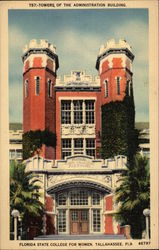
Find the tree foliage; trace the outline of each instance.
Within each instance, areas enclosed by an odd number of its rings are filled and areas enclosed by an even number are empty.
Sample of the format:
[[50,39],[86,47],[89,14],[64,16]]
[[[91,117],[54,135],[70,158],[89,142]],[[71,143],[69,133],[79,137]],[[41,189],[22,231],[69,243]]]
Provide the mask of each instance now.
[[101,140],[102,144],[102,158],[110,158],[115,156],[116,155],[126,155],[131,160],[136,153],[138,146],[138,132],[135,128],[135,111],[133,98],[132,96],[128,96],[126,95],[123,101],[117,101],[108,103],[102,106],[102,136]]
[[150,207],[150,179],[148,159],[145,157],[143,157],[138,154],[135,158],[132,166],[131,164],[127,167],[127,171],[123,172],[122,177],[122,181],[121,185],[117,188],[115,194],[115,198],[116,202],[120,204],[118,212],[116,216],[116,217],[121,223],[122,224],[129,224],[131,227],[131,234],[133,238],[141,238],[143,229],[145,228],[145,219],[143,214],[143,210]]
[[10,211],[14,210],[12,209],[17,209],[20,213],[20,214],[22,221],[22,225],[23,231],[27,231],[28,227],[33,223],[38,225],[39,229],[42,225],[41,224],[41,217],[43,214],[43,204],[39,201],[40,195],[39,191],[40,187],[37,183],[37,179],[34,175],[29,172],[25,172],[25,166],[16,162],[12,162],[10,166]]
[[27,159],[33,156],[34,152],[35,152],[39,149],[41,149],[43,144],[49,147],[55,147],[56,145],[56,135],[48,130],[48,129],[42,131],[40,130],[33,131],[31,130],[23,134],[23,159]]

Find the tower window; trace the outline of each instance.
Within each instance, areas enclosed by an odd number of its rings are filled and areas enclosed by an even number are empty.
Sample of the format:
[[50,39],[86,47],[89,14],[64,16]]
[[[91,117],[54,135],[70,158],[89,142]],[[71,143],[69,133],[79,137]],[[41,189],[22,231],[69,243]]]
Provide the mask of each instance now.
[[86,116],[86,124],[94,124],[94,101],[90,100],[88,100],[85,102]]
[[50,79],[48,81],[48,97],[52,97],[52,83]]
[[40,87],[40,77],[37,76],[35,80],[35,95],[39,95]]
[[82,124],[83,122],[83,101],[78,100],[73,102],[74,106],[74,123],[77,124]]
[[71,124],[71,101],[62,101],[61,104],[61,123],[64,124]]
[[117,77],[117,94],[120,95],[120,77]]
[[95,157],[95,139],[89,139],[91,138],[87,139],[86,140],[86,153],[87,155]]
[[61,143],[62,147],[62,152],[61,153],[62,159],[65,159],[65,157],[70,156],[71,156],[71,139],[62,139]]
[[28,96],[28,80],[25,80],[25,98],[29,97]]
[[108,82],[109,81],[105,80],[105,97],[108,97]]
[[130,96],[131,96],[131,89],[132,85],[130,81],[131,80],[127,80],[127,93],[126,94]]

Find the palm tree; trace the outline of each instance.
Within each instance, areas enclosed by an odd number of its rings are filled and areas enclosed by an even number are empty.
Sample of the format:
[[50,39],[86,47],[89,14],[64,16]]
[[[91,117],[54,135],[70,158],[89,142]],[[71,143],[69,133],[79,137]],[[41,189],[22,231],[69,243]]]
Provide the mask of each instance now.
[[128,166],[126,171],[124,171],[121,178],[122,182],[120,186],[116,190],[115,195],[115,199],[119,206],[118,212],[116,215],[116,219],[120,221],[121,224],[129,224],[131,227],[131,234],[133,238],[142,238],[142,232],[145,227],[145,220],[143,214],[143,210],[150,207],[150,185],[149,164],[149,160],[145,157],[143,157],[137,154],[133,162]]
[[16,162],[12,162],[10,168],[10,210],[16,209],[19,210],[22,221],[22,225],[23,231],[27,231],[30,226],[34,223],[34,225],[38,223],[38,227],[40,227],[43,225],[39,225],[39,221],[41,224],[41,217],[43,214],[43,205],[39,200],[40,194],[39,192],[40,186],[36,184],[37,180],[37,178],[30,173],[25,171],[25,166]]

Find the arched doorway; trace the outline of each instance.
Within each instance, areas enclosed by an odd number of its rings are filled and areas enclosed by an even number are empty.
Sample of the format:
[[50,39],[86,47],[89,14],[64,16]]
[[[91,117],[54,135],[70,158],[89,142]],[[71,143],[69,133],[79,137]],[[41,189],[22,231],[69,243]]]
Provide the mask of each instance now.
[[104,233],[104,228],[105,196],[111,192],[111,190],[105,186],[98,183],[87,181],[72,181],[60,184],[50,188],[46,192],[54,198],[55,220],[56,234],[70,234],[74,235],[91,234],[99,234]]

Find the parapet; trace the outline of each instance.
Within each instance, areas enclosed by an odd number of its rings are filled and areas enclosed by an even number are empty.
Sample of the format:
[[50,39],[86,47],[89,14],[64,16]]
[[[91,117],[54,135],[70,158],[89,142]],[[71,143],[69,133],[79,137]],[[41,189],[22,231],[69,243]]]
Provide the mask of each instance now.
[[131,47],[126,41],[127,40],[121,39],[120,38],[117,44],[115,41],[115,39],[112,39],[107,41],[105,46],[103,45],[101,45],[99,52],[99,56],[100,56],[111,49],[127,49],[132,52],[132,48]]
[[42,39],[41,38],[40,43],[38,43],[36,39],[32,39],[31,41],[30,39],[29,45],[25,45],[23,51],[24,55],[29,49],[48,49],[54,53],[55,55],[56,53],[56,47],[52,44],[47,41],[48,40]]
[[28,57],[29,57],[32,65],[33,59],[35,54],[36,55],[43,55],[43,60],[46,54],[48,56],[51,58],[55,61],[56,66],[56,70],[58,69],[59,65],[58,57],[56,53],[56,47],[52,44],[47,41],[48,40],[42,39],[41,38],[40,43],[38,43],[36,39],[31,39],[33,40],[30,40],[29,44],[26,44],[23,49],[23,53],[22,58],[23,64]]
[[64,75],[64,80],[61,79],[61,77],[57,77],[56,82],[56,86],[54,87],[59,88],[63,87],[66,88],[84,88],[88,88],[92,87],[96,88],[100,88],[100,81],[99,76],[97,76],[94,78],[90,75],[86,75],[86,72],[83,70],[73,70],[70,75]]
[[117,55],[125,54],[130,60],[132,62],[134,58],[134,55],[133,55],[131,46],[123,39],[119,39],[118,43],[115,42],[115,39],[112,39],[107,41],[105,46],[103,45],[101,45],[97,59],[96,64],[96,69],[99,70],[100,63],[103,58],[111,55],[112,58],[112,55],[118,56]]

